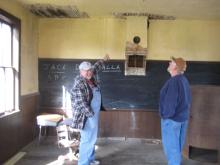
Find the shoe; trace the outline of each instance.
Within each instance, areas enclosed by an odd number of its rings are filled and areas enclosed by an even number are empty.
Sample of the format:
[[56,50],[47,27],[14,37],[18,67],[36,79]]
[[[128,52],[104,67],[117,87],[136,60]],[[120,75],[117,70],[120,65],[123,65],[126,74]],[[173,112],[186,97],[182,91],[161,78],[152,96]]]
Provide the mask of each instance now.
[[100,165],[100,161],[96,160],[95,160],[91,162],[90,161],[90,165]]

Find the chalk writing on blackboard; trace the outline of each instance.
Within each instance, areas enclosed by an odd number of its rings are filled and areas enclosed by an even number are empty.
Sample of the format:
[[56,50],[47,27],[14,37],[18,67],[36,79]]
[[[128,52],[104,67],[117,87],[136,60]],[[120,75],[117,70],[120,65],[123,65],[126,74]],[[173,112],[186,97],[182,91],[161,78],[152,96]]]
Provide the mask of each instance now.
[[51,72],[49,73],[48,74],[48,80],[51,81],[62,81],[66,79],[66,75],[65,77],[64,72]]
[[103,71],[101,72],[122,72],[121,68],[119,64],[106,64]]
[[79,64],[75,64],[74,70],[77,71],[79,71]]
[[48,81],[61,81],[65,80],[66,76],[65,75],[66,65],[64,64],[45,64],[44,63],[43,68],[47,73],[48,74],[47,77]]
[[43,64],[43,68],[44,70],[53,71],[65,71],[66,69],[66,65],[64,64]]

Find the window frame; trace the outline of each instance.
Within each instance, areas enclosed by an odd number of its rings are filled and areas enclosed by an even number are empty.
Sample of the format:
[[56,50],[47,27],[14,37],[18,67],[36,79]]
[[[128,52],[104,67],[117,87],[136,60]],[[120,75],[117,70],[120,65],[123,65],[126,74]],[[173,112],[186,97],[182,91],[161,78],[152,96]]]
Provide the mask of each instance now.
[[[13,50],[14,42],[13,38],[15,34],[16,36],[15,32],[18,33],[18,58],[17,64],[18,62],[18,71],[17,71],[13,68],[12,67],[13,77],[14,81],[13,79],[14,91],[13,89],[14,95],[13,93],[14,98],[13,109],[11,109],[8,113],[6,109],[5,110],[0,116],[0,118],[10,115],[19,111],[21,106],[21,101],[20,103],[21,97],[21,79],[20,81],[21,75],[20,77],[21,71],[21,23],[20,19],[7,12],[0,8],[0,22],[8,25],[12,28],[11,31],[12,36],[11,37],[11,63],[13,62],[15,55],[14,57]],[[10,65],[13,67],[13,64]],[[17,83],[15,82],[18,81]],[[16,79],[17,77],[17,81]],[[16,87],[17,85],[17,89]],[[17,100],[17,104],[16,102]]]

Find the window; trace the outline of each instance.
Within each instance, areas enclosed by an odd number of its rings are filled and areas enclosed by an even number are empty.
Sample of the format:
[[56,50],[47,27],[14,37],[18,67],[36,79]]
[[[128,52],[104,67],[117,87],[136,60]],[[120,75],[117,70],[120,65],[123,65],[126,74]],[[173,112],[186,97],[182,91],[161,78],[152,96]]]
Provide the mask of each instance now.
[[139,76],[145,76],[146,74],[146,64],[147,48],[145,48],[140,45],[139,46],[140,38],[141,37],[135,36],[133,39],[133,43],[128,41],[127,43],[126,41],[125,62],[125,75],[127,76],[132,75]]
[[0,117],[7,115],[19,109],[19,81],[19,70],[20,62],[19,64],[20,56],[20,20],[0,9]]
[[128,67],[137,67],[142,68],[144,65],[145,60],[144,62],[145,59],[143,55],[130,55],[128,58]]

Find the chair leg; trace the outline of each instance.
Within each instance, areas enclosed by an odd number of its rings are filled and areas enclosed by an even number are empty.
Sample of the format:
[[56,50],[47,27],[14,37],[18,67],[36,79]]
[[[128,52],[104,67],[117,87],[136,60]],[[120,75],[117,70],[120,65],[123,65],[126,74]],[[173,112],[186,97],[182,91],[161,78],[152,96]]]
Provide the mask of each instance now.
[[45,126],[44,129],[44,137],[47,137],[47,126]]
[[42,126],[39,126],[39,131],[38,140],[38,144],[40,144],[42,134],[41,131]]

